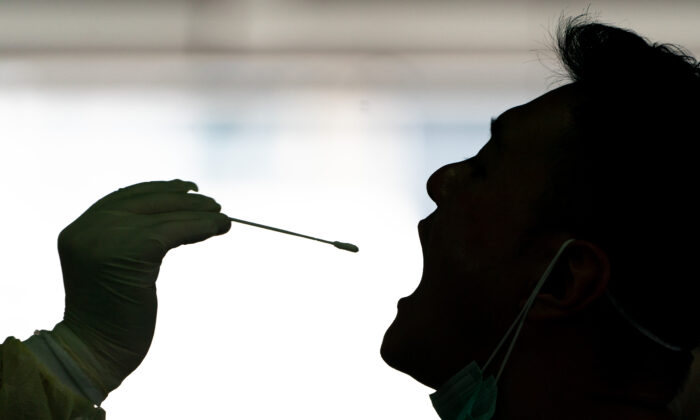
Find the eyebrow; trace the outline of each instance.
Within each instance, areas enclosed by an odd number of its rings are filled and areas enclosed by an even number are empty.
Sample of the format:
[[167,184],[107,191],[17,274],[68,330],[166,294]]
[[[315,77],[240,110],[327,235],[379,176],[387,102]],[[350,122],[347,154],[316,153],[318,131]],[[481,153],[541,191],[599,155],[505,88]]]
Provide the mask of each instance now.
[[[500,150],[502,146],[501,135],[503,129],[501,116],[495,118],[491,116],[490,131],[490,137],[491,137],[490,141],[495,145],[496,149]],[[470,157],[465,157],[464,160],[468,160],[473,159],[478,157],[478,154]]]
[[491,117],[490,132],[491,141],[493,142],[497,149],[501,149],[502,147],[503,122],[502,114],[495,118]]
[[491,136],[500,138],[502,131],[502,120],[500,115],[499,117],[495,118],[491,117],[490,132]]

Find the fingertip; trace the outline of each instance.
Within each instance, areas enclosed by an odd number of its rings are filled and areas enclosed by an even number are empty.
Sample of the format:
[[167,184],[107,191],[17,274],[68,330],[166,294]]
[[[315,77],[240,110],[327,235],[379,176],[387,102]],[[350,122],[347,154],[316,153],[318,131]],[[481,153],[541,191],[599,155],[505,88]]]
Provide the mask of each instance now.
[[228,216],[222,213],[223,220],[221,232],[221,234],[227,233],[230,229],[232,224],[230,218],[229,220]]
[[191,181],[185,181],[177,179],[172,181],[175,182],[180,182],[186,184],[187,187],[188,185],[187,191],[192,190],[196,191],[197,192],[199,191],[198,188],[197,184]]

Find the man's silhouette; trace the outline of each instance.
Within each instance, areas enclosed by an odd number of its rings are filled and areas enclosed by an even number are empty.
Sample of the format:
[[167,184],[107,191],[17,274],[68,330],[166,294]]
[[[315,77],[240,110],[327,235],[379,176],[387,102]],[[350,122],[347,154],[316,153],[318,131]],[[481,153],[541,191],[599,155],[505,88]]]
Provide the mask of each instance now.
[[[685,381],[692,359],[690,350],[699,344],[698,276],[695,268],[698,206],[693,204],[697,178],[696,150],[700,73],[693,59],[647,43],[633,33],[595,23],[585,24],[580,16],[559,27],[558,50],[574,81],[503,113],[492,123],[491,138],[475,157],[441,167],[428,179],[427,192],[438,208],[418,226],[424,261],[423,278],[414,293],[400,301],[397,316],[385,334],[380,354],[388,364],[439,392],[430,397],[442,419],[487,419],[493,402],[493,419],[672,419],[667,407]],[[497,396],[490,383],[479,384],[479,373],[461,371],[473,361],[482,369],[522,309],[546,269],[563,245],[567,244],[534,301],[497,384]],[[483,378],[498,375],[510,338],[487,368]]]

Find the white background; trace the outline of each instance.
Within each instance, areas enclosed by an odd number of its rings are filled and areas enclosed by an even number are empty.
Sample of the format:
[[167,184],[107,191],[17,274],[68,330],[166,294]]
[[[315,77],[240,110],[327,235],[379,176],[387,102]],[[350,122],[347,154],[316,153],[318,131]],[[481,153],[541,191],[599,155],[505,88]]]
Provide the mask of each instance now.
[[[62,317],[64,292],[56,244],[58,233],[102,196],[119,188],[144,181],[179,179],[196,181],[202,194],[215,198],[229,216],[359,246],[357,255],[324,244],[234,223],[228,234],[169,251],[158,279],[159,312],[155,338],[146,360],[102,404],[111,420],[156,418],[305,419],[437,419],[428,396],[433,390],[388,367],[378,355],[383,335],[396,313],[396,300],[413,292],[421,278],[422,258],[415,224],[436,208],[424,190],[428,176],[442,165],[471,156],[488,140],[488,119],[553,89],[552,61],[539,53],[565,4],[500,2],[454,5],[458,2],[393,2],[381,7],[371,2],[232,2],[122,2],[83,3],[74,1],[60,7],[44,1],[28,6],[9,1],[0,10],[0,129],[0,177],[5,183],[0,221],[3,265],[0,299],[2,335],[25,339],[36,329],[51,329]],[[655,41],[678,43],[697,53],[693,31],[700,12],[692,3],[679,3],[653,24],[654,2],[633,8],[625,3],[591,3],[605,21],[635,30]],[[587,4],[569,3],[570,14],[580,13]]]

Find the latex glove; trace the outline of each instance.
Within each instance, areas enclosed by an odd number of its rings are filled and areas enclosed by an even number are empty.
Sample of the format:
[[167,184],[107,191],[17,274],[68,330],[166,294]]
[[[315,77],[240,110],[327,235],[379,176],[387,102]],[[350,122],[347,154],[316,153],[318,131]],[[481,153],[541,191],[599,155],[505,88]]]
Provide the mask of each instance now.
[[212,198],[197,194],[187,194],[189,190],[199,191],[195,183],[176,180],[167,182],[163,181],[141,183],[120,189],[102,198],[59,234],[58,245],[66,295],[64,318],[51,333],[66,348],[105,396],[122,382],[124,378],[137,368],[148,352],[154,333],[157,309],[156,282],[162,260],[168,251],[183,244],[195,243],[228,232],[231,224],[226,215],[219,212],[221,208]]

